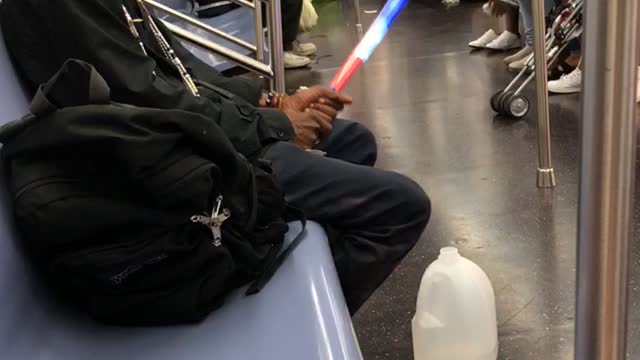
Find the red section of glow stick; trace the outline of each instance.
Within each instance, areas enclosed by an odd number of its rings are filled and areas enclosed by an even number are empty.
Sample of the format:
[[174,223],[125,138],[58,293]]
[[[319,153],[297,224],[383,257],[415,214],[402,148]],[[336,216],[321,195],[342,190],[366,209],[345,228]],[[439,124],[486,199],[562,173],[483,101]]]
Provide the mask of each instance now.
[[363,63],[363,61],[352,53],[348,57],[331,82],[330,87],[337,92],[342,92],[348,83],[351,78]]

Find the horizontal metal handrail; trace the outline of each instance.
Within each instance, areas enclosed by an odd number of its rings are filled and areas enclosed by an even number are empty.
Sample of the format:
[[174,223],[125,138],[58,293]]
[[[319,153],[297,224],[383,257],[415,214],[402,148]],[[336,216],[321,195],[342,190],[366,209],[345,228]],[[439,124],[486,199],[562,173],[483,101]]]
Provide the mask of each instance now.
[[246,0],[227,0],[241,6],[253,9],[255,8],[255,5],[253,3]]
[[195,34],[178,26],[162,20],[165,26],[174,34],[178,37],[192,44],[219,55],[226,58],[231,61],[244,68],[269,78],[273,78],[274,74],[271,67],[257,60],[215,43],[201,36]]
[[[221,38],[253,52],[257,52],[257,47],[252,44],[211,26],[179,11],[153,0],[143,0],[156,9],[178,18],[190,24]],[[234,0],[238,2],[243,0]]]

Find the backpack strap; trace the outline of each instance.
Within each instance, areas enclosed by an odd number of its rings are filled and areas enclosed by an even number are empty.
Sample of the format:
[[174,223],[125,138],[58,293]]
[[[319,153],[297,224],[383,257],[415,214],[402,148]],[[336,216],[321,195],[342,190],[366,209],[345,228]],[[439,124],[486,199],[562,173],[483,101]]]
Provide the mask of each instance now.
[[267,265],[262,275],[253,281],[245,293],[247,296],[255,294],[261,291],[292,252],[297,248],[304,238],[306,232],[307,220],[304,212],[289,205],[287,205],[287,219],[298,218],[302,225],[301,231],[296,236],[290,244],[276,257],[274,261]]
[[[110,89],[107,83],[93,66],[85,62],[73,59],[70,59],[65,62],[57,73],[46,83],[39,87],[30,105],[30,112],[36,116],[41,117],[56,111],[61,107],[87,105],[92,104],[109,104],[110,100]],[[60,99],[56,99],[56,93],[59,98],[63,93],[65,99],[59,104]]]

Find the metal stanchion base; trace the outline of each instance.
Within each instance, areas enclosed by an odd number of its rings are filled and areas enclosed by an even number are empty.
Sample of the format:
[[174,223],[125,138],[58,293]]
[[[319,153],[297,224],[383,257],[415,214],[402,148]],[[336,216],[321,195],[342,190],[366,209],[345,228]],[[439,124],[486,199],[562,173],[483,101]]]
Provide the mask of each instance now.
[[553,168],[546,169],[542,169],[538,168],[537,171],[537,188],[552,188],[556,186],[556,181]]
[[363,32],[363,28],[362,24],[359,24],[359,23],[355,25],[356,29],[358,33],[358,34],[362,34]]

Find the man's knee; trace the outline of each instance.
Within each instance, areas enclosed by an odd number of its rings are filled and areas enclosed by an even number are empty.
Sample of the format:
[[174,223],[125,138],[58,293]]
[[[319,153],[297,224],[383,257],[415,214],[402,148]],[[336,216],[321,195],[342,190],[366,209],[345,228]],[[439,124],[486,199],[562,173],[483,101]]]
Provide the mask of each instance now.
[[377,143],[374,134],[365,126],[357,122],[351,122],[348,127],[347,133],[349,133],[351,137],[351,144],[356,151],[360,152],[364,161],[363,165],[373,166],[377,159]]
[[431,212],[431,203],[429,198],[421,186],[411,179],[403,175],[396,173],[389,173],[390,175],[387,180],[389,183],[389,198],[394,200],[393,208],[395,213],[393,217],[396,218],[397,225],[405,227],[409,232],[416,233],[415,240],[407,239],[407,241],[417,241],[424,230],[430,218]]

